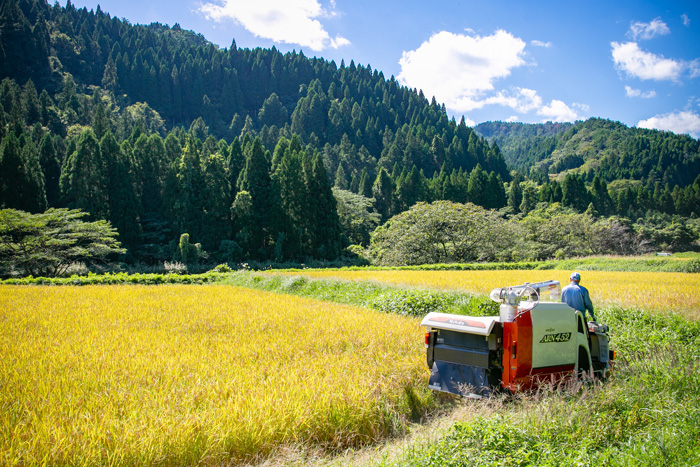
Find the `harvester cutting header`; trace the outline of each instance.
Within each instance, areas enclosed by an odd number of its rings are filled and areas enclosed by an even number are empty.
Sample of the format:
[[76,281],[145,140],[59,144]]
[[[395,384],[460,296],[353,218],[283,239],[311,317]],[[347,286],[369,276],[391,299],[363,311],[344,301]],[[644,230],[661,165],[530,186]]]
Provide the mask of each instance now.
[[543,381],[555,382],[569,375],[584,374],[604,378],[609,370],[614,354],[609,348],[608,327],[591,321],[586,324],[583,313],[560,301],[561,287],[558,281],[552,280],[498,288],[491,291],[490,298],[500,304],[499,316],[476,317],[439,313],[429,313],[420,324],[426,327],[425,340],[428,367],[432,369],[429,384],[430,389],[462,395],[485,396],[502,389],[513,392],[534,387]]

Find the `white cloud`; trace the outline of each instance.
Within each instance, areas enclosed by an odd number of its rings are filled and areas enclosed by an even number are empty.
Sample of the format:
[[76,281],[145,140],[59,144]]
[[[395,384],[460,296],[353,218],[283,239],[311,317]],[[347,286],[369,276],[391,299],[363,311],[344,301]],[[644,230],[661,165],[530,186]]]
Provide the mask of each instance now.
[[656,129],[670,131],[679,134],[688,134],[695,138],[700,138],[700,115],[694,112],[688,111],[682,111],[680,112],[674,112],[666,114],[657,115],[648,119],[640,121],[637,126],[641,128]]
[[582,103],[573,103],[572,106],[582,111],[583,112],[587,112],[590,110],[590,106],[588,104]]
[[[232,19],[240,24],[256,36],[268,39],[273,41],[300,45],[318,51],[328,48],[337,48],[351,43],[346,39],[340,36],[332,38],[318,19],[335,15],[335,12],[328,13],[316,0],[273,0],[261,1],[233,0],[223,0],[222,4],[206,3],[201,6],[200,11],[204,13],[207,18],[219,22],[228,18]],[[331,7],[335,8],[335,3],[331,1]]]
[[635,89],[627,85],[625,86],[626,96],[629,97],[638,97],[646,99],[648,98],[652,98],[656,96],[656,92],[652,90],[651,91],[643,92],[639,89]]
[[509,117],[506,120],[506,122],[517,122],[519,121],[519,117],[514,115]]
[[549,48],[553,45],[552,44],[551,42],[545,42],[538,40],[532,40],[531,43],[534,46],[540,47]]
[[664,58],[660,56],[641,50],[636,42],[631,42],[621,43],[615,42],[611,42],[613,60],[617,68],[631,76],[645,80],[651,79],[656,80],[678,80],[685,66],[682,62]]
[[490,104],[507,102],[516,103],[519,98],[501,93],[489,96],[494,89],[494,82],[510,75],[511,70],[526,63],[523,57],[525,45],[524,41],[503,30],[499,30],[489,36],[467,35],[456,34],[444,31],[435,34],[415,50],[404,52],[399,62],[402,70],[397,79],[408,87],[422,89],[425,95],[434,95],[438,101],[445,102],[447,107],[457,112],[466,112]]
[[476,126],[476,122],[470,118],[463,116],[462,117],[464,118],[466,126],[471,127],[472,127]]
[[648,23],[638,22],[632,23],[628,32],[628,34],[634,41],[639,39],[646,40],[651,39],[657,36],[670,34],[670,30],[666,24],[659,18],[657,18]]
[[688,62],[688,67],[690,75],[691,78],[695,78],[700,76],[700,59],[695,59],[695,60]]
[[690,25],[690,19],[687,14],[682,14],[681,17],[682,21],[684,26],[689,27]]
[[510,94],[505,91],[499,92],[499,97],[503,97],[504,100],[502,104],[512,108],[522,113],[525,113],[540,108],[542,104],[542,98],[537,95],[537,91],[530,89],[517,87],[514,94]]
[[545,117],[545,121],[572,122],[580,119],[577,113],[563,102],[564,101],[554,99],[549,104],[542,107],[537,111],[537,114]]

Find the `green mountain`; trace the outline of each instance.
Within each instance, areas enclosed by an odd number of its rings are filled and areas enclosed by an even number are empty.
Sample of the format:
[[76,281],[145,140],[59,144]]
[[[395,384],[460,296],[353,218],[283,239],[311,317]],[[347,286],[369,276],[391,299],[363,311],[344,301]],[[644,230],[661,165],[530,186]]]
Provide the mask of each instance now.
[[687,135],[678,135],[668,132],[628,127],[618,122],[596,118],[574,124],[533,124],[490,122],[480,124],[475,129],[478,133],[499,146],[508,165],[540,181],[546,181],[548,177],[563,179],[567,173],[581,174],[589,183],[596,176],[607,182],[626,180],[666,184],[683,188],[693,183],[700,173],[700,142]]

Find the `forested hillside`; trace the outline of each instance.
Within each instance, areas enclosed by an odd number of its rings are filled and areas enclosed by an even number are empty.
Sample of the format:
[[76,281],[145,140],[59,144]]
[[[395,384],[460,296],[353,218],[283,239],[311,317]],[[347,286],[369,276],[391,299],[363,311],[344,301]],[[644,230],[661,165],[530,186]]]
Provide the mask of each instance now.
[[483,123],[474,128],[478,133],[499,146],[508,165],[526,173],[533,179],[546,182],[549,178],[568,173],[579,173],[590,183],[596,176],[608,183],[618,180],[634,180],[654,183],[659,182],[664,186],[683,188],[691,184],[700,173],[700,142],[689,136],[639,128],[631,128],[618,122],[597,118],[574,124],[564,123],[529,124],[494,122]]
[[[0,115],[3,120],[0,201],[3,206],[37,212],[51,206],[76,207],[113,222],[131,253],[146,261],[170,258],[172,245],[184,233],[222,260],[330,258],[338,258],[344,239],[338,230],[331,186],[373,199],[383,220],[418,201],[450,195],[456,185],[468,186],[470,173],[489,190],[474,186],[474,202],[488,196],[487,204],[498,207],[505,205],[504,183],[510,175],[497,146],[490,146],[462,122],[449,119],[443,106],[365,66],[338,64],[296,53],[282,54],[274,49],[219,49],[192,32],[157,24],[135,27],[102,11],[48,5],[41,0],[2,2],[0,25],[0,70],[5,79],[0,86]],[[337,225],[322,234],[313,232],[314,224]]]
[[[45,0],[2,1],[0,20],[0,207],[38,213],[55,206],[88,211],[92,220],[107,219],[117,229],[126,252],[121,261],[157,264],[172,260],[190,263],[205,258],[211,262],[336,260],[349,244],[369,245],[371,232],[381,223],[423,201],[470,202],[515,220],[557,203],[565,209],[602,218],[616,214],[634,220],[653,212],[662,217],[654,225],[671,222],[665,217],[699,215],[698,141],[657,131],[631,129],[602,119],[572,124],[523,125],[483,124],[477,132],[447,115],[445,107],[367,65],[346,64],[270,49],[218,48],[199,34],[162,24],[132,25],[101,10],[76,9],[71,3],[49,6]],[[498,147],[506,148],[507,160]]]

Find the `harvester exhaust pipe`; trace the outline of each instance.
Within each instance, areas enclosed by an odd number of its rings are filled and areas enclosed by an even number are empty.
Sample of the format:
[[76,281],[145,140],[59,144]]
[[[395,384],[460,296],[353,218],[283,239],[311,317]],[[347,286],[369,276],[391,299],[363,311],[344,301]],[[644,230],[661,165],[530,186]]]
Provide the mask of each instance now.
[[558,300],[561,293],[561,287],[559,281],[552,280],[534,283],[527,283],[520,285],[493,289],[490,294],[490,298],[494,301],[500,304],[499,312],[501,322],[510,322],[514,321],[518,312],[517,309],[520,301],[528,299],[535,301],[539,301],[540,294],[545,291],[549,292],[551,300]]

